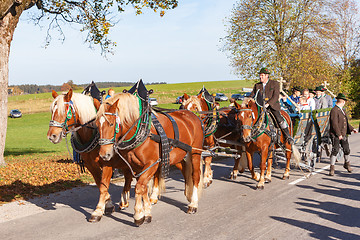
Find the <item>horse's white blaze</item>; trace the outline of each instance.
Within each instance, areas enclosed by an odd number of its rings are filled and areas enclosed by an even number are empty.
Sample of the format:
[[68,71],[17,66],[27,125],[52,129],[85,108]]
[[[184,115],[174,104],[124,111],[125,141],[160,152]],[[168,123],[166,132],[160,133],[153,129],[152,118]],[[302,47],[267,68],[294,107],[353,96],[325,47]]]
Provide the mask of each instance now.
[[58,108],[58,107],[56,104],[55,106],[52,113],[52,119],[54,119],[54,116]]
[[241,117],[244,118],[244,112],[241,112]]
[[105,118],[102,116],[99,121],[100,123],[101,128],[104,122],[105,122]]
[[187,109],[191,109],[192,107],[192,103],[190,102],[187,108]]
[[253,119],[255,119],[255,115],[253,111],[252,114]]

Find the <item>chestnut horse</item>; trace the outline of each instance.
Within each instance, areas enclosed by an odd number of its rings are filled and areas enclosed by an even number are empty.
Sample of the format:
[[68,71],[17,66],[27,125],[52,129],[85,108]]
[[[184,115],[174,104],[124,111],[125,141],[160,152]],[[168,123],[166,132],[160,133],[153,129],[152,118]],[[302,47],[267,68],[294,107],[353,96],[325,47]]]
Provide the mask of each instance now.
[[[259,117],[259,110],[262,106],[257,105],[254,99],[246,99],[242,105],[240,105],[235,102],[235,106],[238,110],[236,115],[236,119],[238,122],[238,126],[242,131],[242,138],[245,143],[246,154],[248,161],[248,166],[253,178],[258,181],[257,188],[263,190],[265,181],[271,182],[272,154],[272,149],[281,147],[280,144],[285,148],[287,161],[283,179],[289,178],[291,154],[294,153],[294,158],[298,164],[300,161],[300,154],[296,147],[288,143],[285,139],[284,135],[280,130],[273,135],[280,136],[280,143],[271,139],[269,135],[271,130],[268,124],[265,130],[259,128],[260,131],[255,131],[257,127],[256,123]],[[253,152],[261,152],[260,175],[254,171],[253,160]],[[285,119],[289,127],[290,133],[291,135],[293,130],[290,117],[285,111],[281,111],[281,114]],[[266,176],[265,176],[266,165],[267,161],[267,167]]]
[[[215,109],[217,107],[212,103],[208,103],[204,96],[204,92],[200,92],[197,96],[188,96],[185,92],[184,96],[184,100],[182,104],[183,108],[195,112],[199,113],[199,116],[203,122],[206,127],[211,127],[214,129],[205,135],[205,139],[204,146],[209,148],[213,148],[217,144],[223,147],[228,147],[235,148],[239,153],[243,153],[243,148],[238,140],[240,139],[240,134],[236,128],[237,124],[235,121],[235,113],[234,109],[230,108],[223,108],[219,110]],[[211,168],[212,156],[204,157],[205,166],[204,177],[204,187],[208,187],[212,182],[213,176],[213,172]],[[236,179],[238,172],[243,172],[247,165],[245,156],[242,154],[241,158],[235,157],[235,164],[230,176],[232,179]],[[219,138],[228,141],[228,143],[217,143],[215,138]],[[210,125],[217,124],[216,129]],[[236,146],[229,142],[238,143]],[[216,123],[212,122],[214,121],[219,121]],[[215,116],[216,113],[219,119]]]
[[[147,184],[156,172],[162,171],[159,163],[162,155],[161,148],[161,144],[151,139],[151,135],[157,135],[157,131],[152,123],[150,133],[144,141],[131,148],[125,150],[116,148],[117,144],[128,141],[137,135],[137,122],[140,118],[140,104],[137,96],[129,93],[119,93],[111,98],[107,99],[101,106],[97,114],[96,124],[99,128],[101,145],[100,150],[100,157],[109,163],[103,169],[103,176],[107,172],[106,168],[117,163],[112,157],[119,155],[123,161],[127,163],[133,174],[138,179],[135,188],[135,206],[134,221],[136,225],[141,225],[144,221],[151,222],[151,205],[149,197]],[[200,119],[194,114],[187,110],[181,110],[168,113],[175,121],[178,126],[179,134],[179,141],[190,146],[192,151],[188,152],[177,147],[173,147],[170,153],[170,165],[174,165],[180,163],[180,167],[185,179],[185,195],[190,203],[188,206],[188,213],[194,213],[197,211],[200,194],[202,187],[202,165],[201,155],[203,144],[204,135]],[[166,116],[160,113],[153,113],[161,124],[168,138],[174,138],[175,134],[171,120]],[[158,176],[163,179],[162,173]],[[186,161],[182,161],[186,155]]]
[[[51,106],[51,111],[52,115],[47,136],[49,140],[55,144],[59,143],[67,133],[76,131],[77,139],[85,145],[88,143],[98,141],[95,136],[98,131],[94,122],[96,115],[96,108],[98,109],[101,103],[89,96],[73,92],[71,88],[68,93],[64,95],[58,95],[54,90],[52,93],[54,100]],[[82,159],[86,167],[92,175],[100,191],[100,197],[96,209],[91,215],[90,222],[95,222],[99,221],[104,213],[111,214],[114,210],[110,195],[108,192],[109,182],[102,179],[102,168],[104,163],[99,157],[99,151],[100,147],[96,144],[92,145],[90,144],[90,148],[80,153]],[[125,184],[121,196],[120,208],[122,209],[128,206],[129,194],[131,186],[132,176],[125,165],[120,166],[115,166],[123,170],[125,178]],[[110,176],[108,178],[110,182],[111,174]]]

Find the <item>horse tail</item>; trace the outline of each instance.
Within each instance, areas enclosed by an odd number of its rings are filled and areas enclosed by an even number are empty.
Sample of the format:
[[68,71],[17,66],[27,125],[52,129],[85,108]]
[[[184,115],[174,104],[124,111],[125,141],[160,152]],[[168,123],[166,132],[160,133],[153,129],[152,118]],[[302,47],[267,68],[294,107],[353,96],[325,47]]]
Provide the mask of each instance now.
[[300,165],[301,157],[301,155],[298,149],[295,145],[296,144],[292,144],[292,152],[297,165],[298,166]]
[[[192,156],[193,155],[189,152],[188,152],[185,158],[185,169],[184,173],[185,183],[185,191],[184,193],[188,201],[191,202],[192,196],[193,194],[194,184],[192,176],[193,175]],[[200,159],[200,168],[201,172],[200,176],[200,180],[198,188],[198,195],[200,199],[203,187],[203,161],[204,160]]]
[[165,178],[161,176],[163,174],[160,174],[159,181],[159,196],[163,195],[161,194],[164,193],[166,191],[165,182]]
[[[147,185],[148,189],[148,194],[150,197],[153,193],[153,191],[155,195],[160,197],[163,192],[165,192],[166,188],[165,187],[165,180],[161,173],[161,168],[158,168],[157,172],[155,174],[149,181]],[[157,182],[157,187],[156,184],[156,180]],[[155,187],[156,189],[153,188]]]
[[193,185],[192,173],[193,171],[191,154],[192,153],[188,152],[184,160],[185,160],[185,168],[184,172],[185,184],[185,191],[184,193],[188,201],[191,202],[191,199],[193,191]]

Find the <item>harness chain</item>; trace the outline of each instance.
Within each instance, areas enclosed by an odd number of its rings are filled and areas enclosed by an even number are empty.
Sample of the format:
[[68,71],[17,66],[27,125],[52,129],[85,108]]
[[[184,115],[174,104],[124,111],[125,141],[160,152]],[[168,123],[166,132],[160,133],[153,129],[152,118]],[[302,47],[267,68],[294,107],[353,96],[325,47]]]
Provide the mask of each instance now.
[[95,129],[92,137],[88,143],[82,144],[81,143],[78,138],[78,134],[75,132],[72,133],[71,138],[71,144],[74,151],[78,153],[90,152],[98,146],[99,146],[99,136],[100,138],[99,131],[96,129]]
[[163,177],[167,177],[169,175],[170,163],[170,148],[169,139],[168,139],[164,130],[161,124],[156,117],[154,113],[152,113],[152,121],[154,126],[158,133],[160,137],[161,149],[161,173]]

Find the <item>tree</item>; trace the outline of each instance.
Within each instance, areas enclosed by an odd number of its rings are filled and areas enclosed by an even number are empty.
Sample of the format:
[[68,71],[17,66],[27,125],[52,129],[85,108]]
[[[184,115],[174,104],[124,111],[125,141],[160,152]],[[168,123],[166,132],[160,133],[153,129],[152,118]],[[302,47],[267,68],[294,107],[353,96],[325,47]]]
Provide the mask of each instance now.
[[[351,63],[356,64],[356,58],[359,57],[360,43],[360,17],[356,2],[353,0],[331,0],[329,7],[329,11],[332,17],[331,26],[323,35],[324,43],[325,48],[329,49],[328,53],[332,60],[332,63],[336,71],[338,85],[337,91],[340,91],[346,94],[351,93],[354,88],[353,80],[351,70]],[[351,106],[354,104],[349,104],[347,105]]]
[[232,65],[237,73],[247,77],[252,76],[262,67],[269,66],[277,77],[282,77],[289,83],[292,79],[285,73],[292,69],[291,63],[298,60],[303,56],[301,53],[303,46],[307,46],[316,40],[318,31],[326,27],[329,23],[324,12],[324,5],[323,1],[317,0],[239,0],[235,6],[228,21],[228,34],[223,40],[225,44],[223,50],[230,53],[229,56]]
[[[62,24],[67,23],[78,24],[82,26],[81,31],[88,33],[86,41],[91,45],[96,45],[100,46],[103,54],[109,53],[116,44],[108,38],[110,29],[116,21],[114,18],[115,12],[121,12],[125,11],[125,7],[130,4],[137,10],[137,14],[141,14],[143,8],[148,8],[154,10],[155,12],[160,10],[160,15],[164,16],[164,11],[176,7],[179,1],[175,0],[1,0],[0,3],[0,120],[1,124],[0,135],[0,166],[5,164],[3,155],[5,147],[6,130],[7,122],[7,99],[8,77],[8,67],[10,47],[14,32],[20,17],[23,12],[33,7],[37,7],[38,11],[38,15],[33,17],[35,21],[40,21],[41,19],[48,18],[50,22],[49,29],[56,28],[62,33],[61,28]],[[51,41],[51,35],[48,35],[47,42]]]
[[334,83],[336,79],[335,78],[335,70],[332,65],[329,59],[327,54],[325,54],[322,48],[313,43],[304,42],[300,45],[296,46],[291,52],[289,59],[288,69],[284,74],[286,79],[288,79],[292,86],[300,86],[306,88],[314,88],[322,84],[326,81],[329,83]]
[[350,99],[355,102],[355,106],[353,109],[353,116],[357,117],[358,119],[360,116],[360,94],[359,96],[360,88],[360,59],[357,59],[351,63],[351,78],[350,85],[349,90],[350,88],[349,95]]

